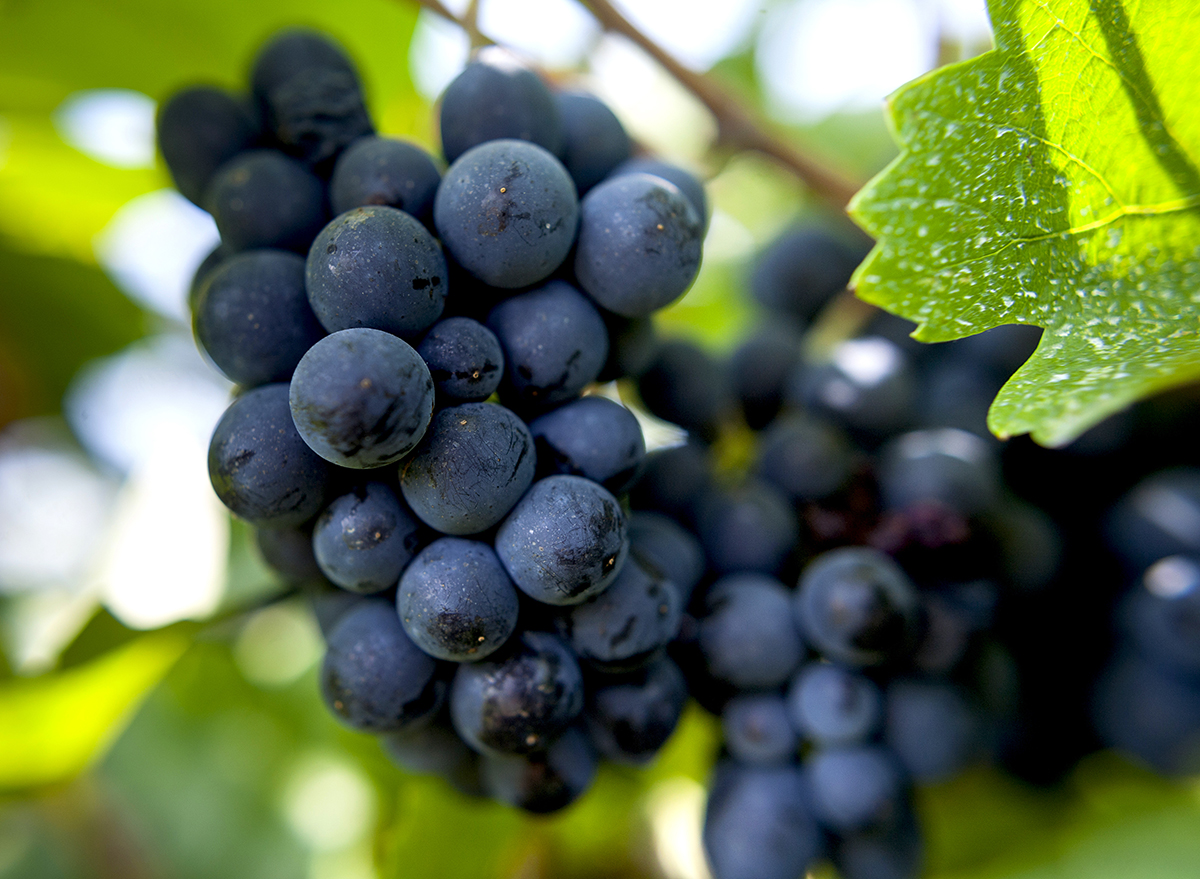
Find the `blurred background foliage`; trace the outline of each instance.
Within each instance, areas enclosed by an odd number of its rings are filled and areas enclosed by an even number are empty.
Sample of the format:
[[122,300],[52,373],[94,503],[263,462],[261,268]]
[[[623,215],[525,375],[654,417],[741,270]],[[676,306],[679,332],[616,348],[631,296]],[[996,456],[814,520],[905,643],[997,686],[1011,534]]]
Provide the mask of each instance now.
[[[305,603],[267,601],[281,589],[249,547],[248,530],[231,521],[211,496],[203,463],[207,436],[230,390],[191,347],[183,301],[189,276],[216,236],[207,218],[175,197],[151,143],[154,104],[182,85],[206,81],[239,88],[255,48],[275,29],[298,22],[323,29],[345,43],[360,65],[379,128],[433,146],[435,95],[466,59],[466,37],[403,0],[195,2],[0,0],[0,814],[0,876],[27,879],[259,877],[646,877],[705,879],[699,836],[706,778],[719,740],[714,719],[693,706],[665,752],[645,771],[604,769],[593,791],[559,817],[537,819],[461,796],[439,781],[407,776],[390,764],[372,739],[340,729],[320,705],[315,681],[322,641]],[[894,154],[878,106],[884,92],[934,65],[984,50],[988,39],[981,3],[907,0],[716,0],[701,4],[641,0],[621,4],[643,29],[772,117],[783,134],[860,180],[878,171]],[[662,329],[728,348],[756,316],[741,294],[745,268],[756,251],[798,216],[838,222],[781,169],[758,157],[723,153],[703,109],[628,43],[602,34],[573,0],[482,0],[482,31],[527,52],[557,80],[583,82],[608,99],[641,143],[703,173],[715,208],[701,277],[688,297],[663,316]],[[1169,783],[1103,753],[1087,760],[1059,790],[1034,791],[984,768],[919,795],[932,875],[943,877],[1180,877],[1200,874],[1200,784]]]

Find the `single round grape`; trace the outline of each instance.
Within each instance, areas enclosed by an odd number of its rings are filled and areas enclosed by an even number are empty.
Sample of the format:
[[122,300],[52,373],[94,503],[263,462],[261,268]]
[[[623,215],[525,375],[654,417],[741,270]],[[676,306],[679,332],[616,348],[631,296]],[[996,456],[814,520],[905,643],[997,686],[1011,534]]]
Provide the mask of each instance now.
[[993,448],[977,435],[953,427],[909,432],[893,438],[881,451],[877,474],[885,508],[899,509],[922,502],[938,502],[965,515],[981,514],[996,502],[1000,493],[1001,475]]
[[543,286],[504,300],[491,311],[487,322],[504,349],[505,371],[501,393],[506,402],[528,408],[538,408],[572,399],[597,377],[608,355],[607,333],[602,318],[589,300],[566,282],[554,280]]
[[762,325],[733,351],[729,365],[733,392],[740,401],[747,425],[756,431],[768,426],[779,412],[784,400],[788,379],[794,369],[802,360],[801,327],[783,318],[775,317],[774,321]]
[[402,572],[413,558],[420,543],[419,525],[388,486],[379,482],[371,482],[357,487],[352,491],[335,499],[318,518],[312,537],[314,555],[324,575],[340,587],[361,594],[378,593],[395,586]]
[[442,712],[430,722],[417,724],[401,730],[379,735],[380,744],[388,758],[403,771],[419,775],[433,775],[443,778],[459,791],[467,795],[481,796],[483,791],[479,775],[479,756],[458,737],[449,722],[448,715]]
[[1200,468],[1179,467],[1155,472],[1140,481],[1115,505],[1109,515],[1106,530],[1109,540],[1120,559],[1131,571],[1141,572],[1160,559],[1177,554],[1200,553]]
[[630,553],[643,568],[659,572],[677,587],[683,607],[687,606],[693,591],[705,573],[706,563],[703,547],[697,538],[667,516],[652,512],[634,512],[628,518],[627,529],[630,541]]
[[787,498],[771,485],[763,482],[753,482],[730,490],[714,492],[699,506],[698,531],[712,567],[722,573],[749,571],[770,574],[776,572],[799,542],[799,523]]
[[1122,622],[1131,642],[1146,656],[1179,674],[1200,677],[1200,556],[1174,555],[1157,561],[1146,570],[1139,585],[1127,599],[1121,613]]
[[823,499],[841,488],[849,481],[855,463],[853,446],[842,431],[829,422],[807,413],[793,412],[777,419],[762,433],[756,470],[760,478],[786,493],[792,500],[805,501]]
[[601,593],[564,611],[557,619],[558,629],[583,662],[604,671],[629,671],[655,659],[679,631],[682,607],[677,588],[669,581],[644,569],[634,560],[625,563],[616,579]]
[[263,114],[282,148],[327,175],[339,153],[358,138],[372,134],[374,129],[365,106],[358,74],[351,60],[338,45],[321,33],[294,28],[277,35],[258,53],[252,73],[252,88]]
[[300,525],[317,515],[323,505],[330,474],[329,464],[312,452],[296,430],[288,404],[288,385],[271,384],[246,392],[233,401],[216,426],[209,448],[208,466],[211,482],[218,497],[236,515],[259,527],[286,527]]
[[287,527],[283,528],[255,528],[255,541],[260,554],[267,566],[291,583],[301,584],[322,580],[324,576],[317,563],[312,548],[312,527]]
[[244,100],[219,88],[199,86],[176,92],[160,107],[156,120],[157,143],[176,186],[181,194],[197,205],[202,205],[205,191],[218,168],[236,155],[257,145],[260,135],[257,123]]
[[647,174],[667,180],[680,190],[695,210],[697,216],[704,227],[708,225],[708,203],[703,183],[695,176],[681,167],[647,156],[638,156],[629,159],[614,169],[610,176],[615,177],[636,174]]
[[615,497],[600,485],[581,477],[561,475],[539,480],[519,501],[497,531],[495,543],[497,553],[516,585],[528,596],[546,604],[561,605],[578,604],[606,590],[621,572],[628,550],[624,515]]
[[820,746],[847,745],[864,742],[878,730],[883,717],[883,698],[878,688],[870,679],[840,666],[827,663],[811,663],[802,667],[792,681],[787,694],[787,709],[794,728],[805,738]]
[[433,382],[423,360],[406,342],[380,330],[363,328],[342,330],[319,341],[302,358],[293,375],[290,392],[291,409],[295,424],[306,444],[328,461],[353,469],[375,468],[400,460],[418,444],[430,422],[434,400]]
[[480,542],[446,536],[429,544],[408,566],[400,580],[397,595],[397,609],[405,630],[417,646],[436,658],[459,662],[481,660],[503,645],[516,628],[519,606],[516,590],[492,548]]
[[358,207],[336,217],[319,232],[308,253],[306,264],[306,282],[309,299],[317,318],[330,332],[357,327],[368,327],[411,338],[429,328],[443,312],[447,289],[447,266],[435,239],[421,223],[408,214],[387,206]]
[[392,603],[379,600],[363,600],[345,613],[332,629],[321,673],[321,689],[324,700],[336,717],[348,726],[361,731],[380,732],[402,729],[433,715],[441,705],[447,688],[440,664],[419,650],[406,636]]
[[402,210],[427,225],[432,223],[433,202],[441,175],[431,156],[415,144],[391,138],[368,136],[357,139],[338,158],[330,183],[330,200],[334,214],[342,214],[354,208],[371,205],[382,205]]
[[253,150],[236,155],[219,168],[206,191],[204,207],[213,217],[224,243],[234,251],[258,248],[276,248],[304,253],[328,219],[323,182],[298,162],[274,150]]
[[503,375],[504,357],[501,346],[494,333],[479,322],[466,317],[452,317],[435,324],[416,348],[426,362],[440,398],[450,403],[475,402],[486,400],[499,386]]
[[645,442],[640,425],[635,415],[621,404],[600,396],[585,396],[557,408],[529,423],[537,449],[539,473],[543,475],[565,474],[582,476],[599,483],[615,494],[621,494],[638,476],[646,455]]
[[902,679],[893,681],[887,687],[884,741],[898,757],[911,778],[920,783],[934,783],[951,779],[982,755],[983,747],[984,724],[980,713],[960,690],[949,682]]
[[548,747],[545,752],[527,755],[487,754],[482,757],[480,770],[484,788],[495,799],[534,814],[547,814],[564,808],[580,797],[591,785],[598,767],[597,755],[587,736],[576,728],[570,728]]
[[584,715],[589,733],[598,750],[608,759],[621,763],[638,765],[646,763],[666,742],[677,726],[687,701],[687,685],[682,673],[671,659],[663,657],[635,671],[620,675],[601,675],[589,686]]
[[564,261],[574,243],[579,222],[579,206],[572,180],[555,156],[533,143],[509,139],[489,141],[469,149],[450,166],[440,183],[434,203],[434,222],[444,247],[459,265],[490,286],[508,289],[524,287],[545,279]]
[[699,270],[704,226],[692,205],[678,188],[662,178],[641,174],[613,177],[591,189],[580,204],[579,238],[573,265],[581,287],[603,308],[626,317],[643,317],[673,302],[690,287]]
[[708,447],[699,442],[691,441],[678,446],[657,450],[648,454],[641,476],[630,490],[630,501],[634,509],[652,510],[660,512],[690,526],[694,524],[701,500],[708,495],[714,480]]
[[789,613],[789,592],[777,579],[761,574],[744,573],[729,575],[712,584],[706,600],[706,614],[699,621],[698,641],[709,671],[714,677],[742,689],[765,689],[779,686],[786,682],[796,669],[804,655],[804,646],[801,635]]
[[798,737],[789,720],[783,697],[776,693],[743,693],[734,697],[725,705],[721,718],[726,747],[734,758],[746,764],[780,764],[794,761],[799,743]]
[[798,408],[807,408],[849,427],[875,435],[892,432],[904,427],[912,417],[912,402],[916,389],[916,378],[911,360],[899,345],[879,335],[845,340],[835,347],[826,361],[818,364],[799,364],[789,379],[786,393],[789,403]]
[[913,649],[918,606],[915,589],[906,574],[890,558],[876,550],[864,547],[846,547],[826,552],[808,564],[801,577],[794,604],[796,617],[807,640],[827,658],[856,667],[878,665],[899,659]]
[[403,496],[415,514],[428,525],[446,534],[465,535],[478,533],[494,526],[506,516],[532,483],[535,471],[534,443],[527,427],[517,416],[503,407],[488,403],[469,403],[437,411],[422,442],[400,471]]
[[823,852],[822,836],[812,814],[801,773],[795,766],[745,766],[728,763],[718,766],[707,803],[703,831],[703,844],[715,879],[796,879],[804,874]]
[[573,653],[558,637],[544,632],[524,631],[512,639],[505,649],[480,662],[459,664],[451,686],[450,710],[454,728],[467,744],[481,753],[497,752],[523,754],[544,750],[577,718],[583,707],[584,689],[582,673]]
[[886,825],[895,821],[903,814],[908,796],[903,774],[893,755],[877,744],[851,747],[839,747],[815,752],[805,761],[804,768],[814,813],[820,823],[834,832],[843,833]]
[[497,47],[488,47],[480,52],[450,84],[441,98],[440,130],[444,154],[448,162],[453,162],[474,146],[500,139],[516,139],[533,142],[554,154],[560,154],[563,146],[563,123],[552,93],[538,75],[523,65],[510,53]]
[[653,359],[638,380],[639,396],[652,414],[678,425],[710,441],[718,433],[722,420],[733,410],[734,402],[726,369],[698,345],[686,340],[670,340],[659,346]]
[[194,330],[199,343],[225,375],[241,385],[251,387],[270,382],[288,381],[300,359],[325,333],[309,306],[304,284],[304,261],[296,254],[275,250],[253,250],[234,255],[212,271],[194,305]]
[[581,196],[598,183],[629,157],[631,150],[630,138],[612,110],[595,96],[582,92],[560,92],[555,94],[555,100],[563,121],[564,139],[562,154],[563,163],[572,177]]
[[852,248],[824,229],[802,226],[787,230],[774,241],[758,256],[750,283],[751,294],[760,304],[772,311],[790,315],[802,321],[811,320],[829,300],[846,287],[857,264],[865,254],[865,248]]

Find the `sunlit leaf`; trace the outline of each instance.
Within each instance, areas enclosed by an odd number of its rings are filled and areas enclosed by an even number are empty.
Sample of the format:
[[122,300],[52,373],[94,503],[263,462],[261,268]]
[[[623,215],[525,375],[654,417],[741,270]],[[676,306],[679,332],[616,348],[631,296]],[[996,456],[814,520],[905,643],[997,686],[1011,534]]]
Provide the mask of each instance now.
[[880,240],[877,249],[855,276],[859,295],[920,324],[915,336],[928,342],[953,339],[1005,323],[1029,323],[1047,328],[1038,350],[1001,391],[990,412],[990,427],[1001,436],[1030,432],[1042,443],[1061,444],[1137,398],[1200,376],[1200,115],[1194,111],[1200,94],[1200,21],[1192,0],[994,0],[989,4],[998,49],[916,80],[892,96],[888,110],[903,154],[852,203],[853,215]]
[[191,641],[184,629],[168,629],[144,636],[90,662],[33,679],[10,679],[0,684],[0,789],[15,789],[61,781],[75,775],[97,758],[117,736],[145,695],[181,656]]

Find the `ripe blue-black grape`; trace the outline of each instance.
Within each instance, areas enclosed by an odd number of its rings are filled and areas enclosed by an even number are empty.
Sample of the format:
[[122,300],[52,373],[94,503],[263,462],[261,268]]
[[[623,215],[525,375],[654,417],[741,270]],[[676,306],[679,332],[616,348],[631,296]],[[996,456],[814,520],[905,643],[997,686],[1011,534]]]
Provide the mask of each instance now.
[[761,574],[744,573],[728,575],[714,583],[706,597],[705,614],[699,621],[699,644],[710,674],[741,689],[765,689],[780,686],[788,680],[804,657],[804,644],[790,613],[790,593],[777,579]]
[[428,366],[440,399],[448,403],[477,402],[485,400],[499,387],[503,375],[504,355],[500,344],[494,333],[479,322],[466,317],[450,317],[435,324],[416,348]]
[[745,764],[776,764],[793,762],[800,741],[790,722],[783,697],[776,693],[742,693],[726,702],[721,718],[725,744],[732,757]]
[[416,552],[421,538],[419,525],[388,486],[379,482],[369,482],[333,500],[316,521],[312,539],[315,558],[325,576],[340,587],[361,594],[378,593],[393,587]]
[[663,657],[635,671],[619,675],[598,675],[589,683],[584,715],[589,735],[602,755],[608,759],[624,764],[644,764],[666,743],[677,726],[688,697],[687,685],[682,673],[671,659]]
[[323,505],[330,475],[330,466],[310,449],[295,428],[288,402],[288,385],[271,384],[246,392],[233,401],[215,427],[208,454],[208,470],[215,493],[232,512],[255,525],[266,527],[288,527],[302,524],[316,515]]
[[789,376],[801,359],[801,327],[790,320],[775,318],[772,322],[763,324],[732,353],[729,366],[733,393],[740,401],[747,425],[755,430],[760,430],[772,423],[782,406]]
[[244,386],[252,387],[270,382],[288,381],[300,359],[325,333],[309,306],[304,284],[304,260],[295,254],[277,250],[253,250],[234,255],[213,270],[193,304],[193,323],[198,342],[227,377]]
[[256,545],[266,565],[291,583],[302,584],[321,580],[324,576],[317,563],[313,552],[311,527],[283,527],[279,528],[256,528],[255,533]]
[[934,783],[952,778],[981,756],[984,744],[984,723],[981,715],[960,690],[948,682],[911,679],[902,679],[890,682],[886,694],[886,715],[884,729],[884,741],[897,756],[911,778],[918,783]]
[[659,346],[655,356],[638,380],[639,395],[648,410],[660,418],[675,423],[707,440],[716,437],[722,420],[733,410],[734,403],[727,372],[722,365],[697,345],[687,340],[670,340]]
[[791,766],[749,766],[728,763],[718,766],[706,810],[703,831],[703,844],[715,879],[798,879],[822,853],[823,845],[821,834],[812,814],[803,778],[798,768]]
[[1140,584],[1127,599],[1121,615],[1130,640],[1143,654],[1177,673],[1200,678],[1200,557],[1176,555],[1161,559],[1145,571]]
[[580,205],[579,236],[573,267],[581,287],[603,308],[626,317],[642,317],[673,302],[689,288],[699,270],[704,225],[689,201],[673,183],[643,173],[609,178],[589,191]]
[[631,139],[613,112],[598,98],[583,92],[558,92],[554,97],[563,122],[564,136],[562,159],[581,196],[607,176],[615,168],[628,159],[631,151]]
[[752,482],[730,490],[714,492],[703,501],[698,512],[698,530],[713,568],[722,573],[750,571],[768,574],[776,572],[799,542],[799,523],[786,497],[770,484],[762,482]]
[[252,73],[252,87],[262,112],[281,148],[327,175],[339,153],[358,138],[372,134],[374,129],[365,106],[358,74],[350,60],[336,44],[323,35],[298,29],[280,34],[261,50]]
[[974,434],[953,427],[908,432],[893,438],[881,451],[877,474],[885,508],[898,509],[921,502],[938,502],[965,515],[980,514],[997,501],[1001,482],[998,463],[990,445]]
[[906,785],[904,776],[893,755],[879,745],[860,745],[851,747],[838,747],[817,751],[808,758],[804,767],[814,813],[818,821],[828,829],[841,833],[884,826],[899,819],[906,810]]
[[406,632],[418,647],[436,658],[459,662],[479,660],[494,653],[513,633],[517,624],[519,605],[516,590],[492,548],[486,544],[461,538],[445,537],[432,542],[409,564],[400,579],[396,602],[399,615]]
[[543,603],[555,605],[578,604],[608,588],[621,572],[628,550],[624,515],[616,498],[600,485],[582,477],[559,475],[539,480],[519,501],[497,531],[495,543],[497,553],[516,585],[528,596]]
[[510,405],[533,410],[572,399],[597,377],[606,360],[608,352],[607,332],[602,319],[593,304],[570,284],[556,280],[505,300],[492,309],[487,321],[488,326],[495,334],[504,352],[505,366],[500,395]]
[[420,147],[408,142],[385,137],[367,136],[355,141],[338,157],[330,183],[330,201],[334,214],[341,214],[354,208],[371,205],[387,206],[404,211],[428,226],[432,223],[433,200],[442,175],[432,157]]
[[260,149],[241,153],[223,164],[214,175],[206,191],[203,205],[213,217],[224,244],[235,251],[257,248],[276,248],[304,253],[328,218],[323,182],[297,161],[273,150]]
[[879,729],[883,716],[883,698],[876,684],[864,676],[838,665],[826,663],[809,663],[802,667],[790,684],[787,695],[787,709],[794,728],[806,739],[820,746],[845,745],[866,741]]
[[466,535],[481,532],[497,524],[506,516],[532,483],[536,465],[533,439],[526,425],[515,415],[503,407],[488,403],[469,403],[438,410],[424,439],[401,470],[401,487],[405,500],[420,519],[445,534]]
[[189,287],[187,297],[188,310],[194,314],[196,304],[205,284],[219,266],[236,253],[224,243],[220,243],[208,253],[194,271]]
[[557,619],[559,631],[583,662],[604,671],[627,671],[637,668],[658,657],[679,630],[682,608],[678,592],[674,585],[656,572],[647,571],[634,560],[627,560],[618,575],[603,592],[563,611]]
[[1200,690],[1195,681],[1180,677],[1135,654],[1124,652],[1117,655],[1098,679],[1092,699],[1091,711],[1097,733],[1105,744],[1132,756],[1167,776],[1188,776],[1200,771]]
[[368,327],[407,337],[415,337],[430,327],[443,312],[447,290],[447,266],[438,244],[424,226],[411,215],[387,206],[358,207],[338,216],[320,231],[308,253],[306,264],[306,284],[312,308],[320,322],[331,332],[357,327]]
[[636,174],[646,174],[662,178],[677,187],[693,207],[702,225],[706,228],[708,223],[708,203],[703,183],[689,172],[680,167],[649,156],[639,156],[627,160],[615,168],[610,176],[615,177]]
[[563,808],[576,800],[590,787],[598,766],[598,759],[592,744],[585,733],[575,728],[569,728],[543,752],[531,754],[486,754],[481,757],[480,772],[484,789],[495,799],[535,814],[549,813]]
[[1158,560],[1176,554],[1200,553],[1200,469],[1192,467],[1178,467],[1156,472],[1142,480],[1117,503],[1109,515],[1107,534],[1114,551],[1131,571],[1141,572]]
[[804,321],[812,319],[823,306],[847,285],[856,266],[865,254],[865,249],[859,250],[851,247],[824,229],[803,226],[791,228],[769,245],[757,259],[750,283],[751,294],[760,304],[773,311],[793,316]]
[[291,412],[303,440],[323,458],[344,467],[365,470],[398,461],[419,443],[430,421],[434,400],[433,382],[423,360],[407,343],[383,331],[365,328],[341,330],[317,342],[302,358],[293,375],[290,391]]
[[489,48],[479,52],[472,61],[448,86],[441,99],[439,126],[444,154],[447,161],[452,163],[468,150],[483,143],[503,139],[515,139],[532,142],[557,155],[563,148],[563,123],[552,93],[537,75],[519,62],[512,54],[498,48]]
[[706,565],[704,549],[699,540],[666,515],[644,511],[632,513],[628,518],[627,527],[630,543],[630,553],[643,568],[661,573],[678,588],[682,606],[687,606],[693,591],[705,573]]
[[807,640],[830,659],[853,666],[874,666],[898,659],[912,649],[917,617],[917,596],[911,581],[900,567],[884,554],[866,547],[848,547],[829,551],[816,558],[804,569],[795,598],[796,617]]
[[355,65],[339,45],[322,33],[306,28],[288,28],[276,33],[259,50],[254,60],[250,76],[251,91],[266,113],[271,92],[304,71],[317,69],[335,71],[356,75]]
[[481,753],[494,752],[524,754],[545,750],[579,715],[583,707],[584,691],[582,672],[571,650],[556,635],[535,631],[524,631],[515,636],[503,650],[479,662],[459,664],[451,686],[450,710],[454,728],[467,744]]
[[908,815],[884,827],[842,834],[833,847],[831,858],[842,879],[916,879],[921,874],[923,849],[920,831],[914,818]]
[[383,732],[402,729],[433,715],[441,705],[447,690],[444,671],[438,662],[418,649],[405,634],[392,604],[381,599],[362,600],[346,612],[334,626],[328,638],[328,648],[321,671],[321,689],[324,700],[333,713],[346,725],[362,731]]
[[786,396],[789,403],[798,408],[809,408],[843,425],[873,436],[904,428],[912,417],[911,405],[916,389],[916,379],[910,359],[898,345],[882,336],[847,339],[835,347],[827,360],[819,364],[799,364],[789,379]]
[[694,524],[699,502],[708,492],[713,480],[712,467],[707,447],[695,441],[669,448],[657,450],[648,454],[641,477],[630,490],[631,505],[636,509],[652,510],[660,512],[688,525]]
[[512,139],[488,141],[467,151],[450,166],[439,185],[434,204],[434,222],[444,247],[456,262],[477,278],[494,287],[512,289],[531,285],[548,277],[563,262],[574,243],[579,222],[579,205],[571,178],[556,157],[535,144]]
[[218,88],[199,86],[177,92],[160,107],[156,121],[157,143],[177,188],[184,196],[197,205],[203,205],[206,188],[219,167],[234,156],[257,145],[260,135],[259,128],[245,100]]
[[582,476],[599,483],[615,494],[620,494],[636,479],[646,455],[645,441],[638,420],[630,410],[612,400],[596,396],[586,396],[557,408],[529,423],[537,447],[539,475],[566,474]]
[[430,722],[416,724],[401,730],[380,735],[380,743],[385,753],[398,767],[409,773],[421,775],[435,775],[444,779],[462,793],[475,796],[483,795],[479,774],[479,756],[464,743],[453,730],[447,714],[443,710]]
[[786,493],[792,499],[798,501],[817,500],[828,496],[844,486],[852,474],[855,462],[854,449],[845,433],[826,420],[805,412],[793,412],[776,419],[761,435],[756,471],[760,478]]

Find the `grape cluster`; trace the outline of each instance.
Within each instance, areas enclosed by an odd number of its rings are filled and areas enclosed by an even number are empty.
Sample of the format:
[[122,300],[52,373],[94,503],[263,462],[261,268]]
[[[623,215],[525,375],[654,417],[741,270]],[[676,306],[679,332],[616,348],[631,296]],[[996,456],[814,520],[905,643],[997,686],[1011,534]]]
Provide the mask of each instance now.
[[[988,760],[1032,783],[1054,783],[1088,751],[1111,744],[1170,774],[1196,771],[1200,754],[1200,469],[1184,436],[1198,427],[1187,404],[1157,401],[1107,423],[1064,451],[993,439],[985,427],[989,402],[1038,341],[1034,327],[1002,327],[953,344],[918,346],[906,322],[878,313],[848,334],[837,303],[868,243],[834,224],[790,228],[758,257],[748,284],[764,321],[727,357],[657,334],[650,315],[684,294],[697,272],[708,213],[703,186],[680,168],[637,155],[612,111],[588,94],[555,91],[499,49],[482,50],[442,96],[439,125],[447,168],[415,145],[375,135],[354,66],[338,46],[309,31],[278,34],[255,59],[249,98],[201,87],[178,93],[159,114],[159,144],[181,192],[213,213],[223,241],[198,270],[190,296],[198,345],[241,390],[214,432],[208,463],[217,495],[255,528],[264,559],[286,579],[310,586],[328,645],[320,682],[328,708],[349,727],[377,734],[397,764],[537,813],[562,809],[587,789],[601,760],[644,765],[670,737],[690,696],[720,718],[723,734],[703,834],[715,879],[794,879],[825,857],[848,879],[904,879],[920,873],[923,848],[911,791]],[[649,453],[634,413],[588,388],[616,380],[651,413],[684,429],[685,443]]]
[[628,408],[603,396],[581,396],[594,383],[623,377],[650,336],[649,315],[680,297],[697,276],[706,217],[703,187],[679,168],[631,156],[631,142],[611,110],[589,94],[550,91],[540,77],[500,50],[483,50],[448,88],[440,105],[445,168],[416,145],[375,135],[357,72],[343,50],[320,34],[296,29],[274,36],[253,62],[249,98],[206,87],[184,90],[165,103],[158,120],[160,147],[181,192],[213,214],[222,242],[199,269],[190,294],[197,344],[240,391],[214,431],[208,458],[214,490],[231,511],[254,526],[266,562],[291,581],[321,585],[316,606],[329,643],[321,674],[322,695],[335,717],[353,728],[378,734],[396,762],[537,813],[560,809],[587,789],[601,756],[633,764],[647,761],[673,732],[687,697],[683,674],[664,651],[679,630],[687,591],[704,571],[701,551],[680,529],[630,516],[620,500],[641,472],[647,450],[638,420]]

